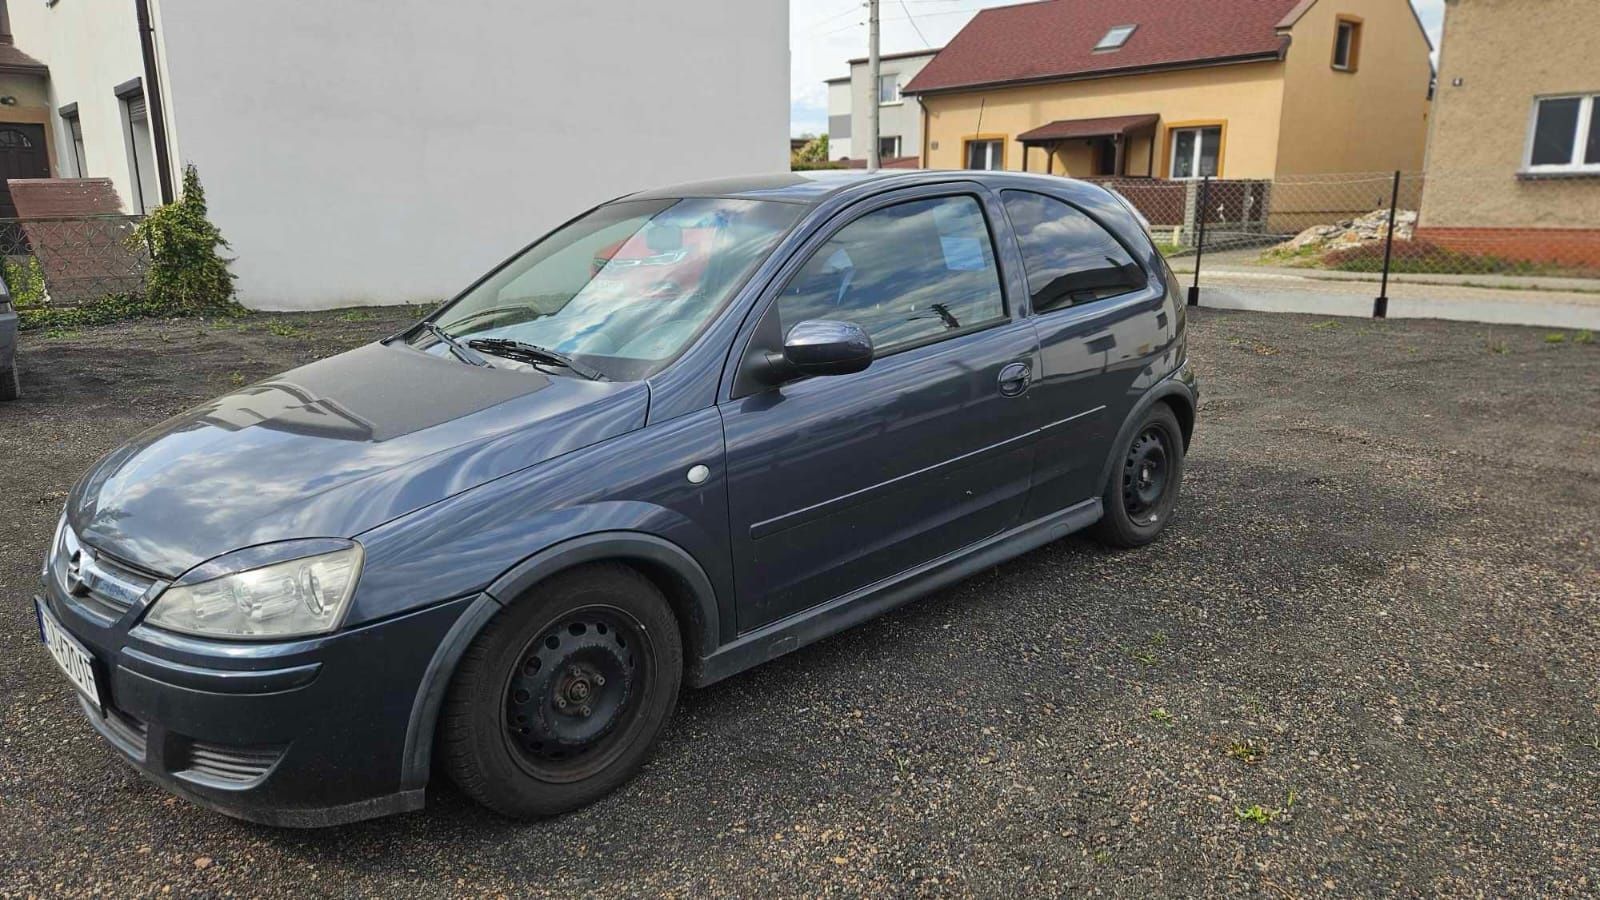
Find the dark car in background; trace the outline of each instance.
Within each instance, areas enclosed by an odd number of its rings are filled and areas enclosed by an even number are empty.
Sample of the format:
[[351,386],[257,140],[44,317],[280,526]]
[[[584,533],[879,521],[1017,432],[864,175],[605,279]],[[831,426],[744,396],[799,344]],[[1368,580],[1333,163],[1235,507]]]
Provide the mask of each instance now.
[[636,194],[596,207],[541,238],[406,332],[235,391],[146,431],[98,462],[72,490],[45,563],[37,609],[43,641],[77,689],[87,720],[118,752],[162,785],[203,805],[253,821],[305,827],[421,808],[431,770],[445,771],[475,800],[514,818],[560,813],[600,797],[637,771],[673,711],[681,685],[703,686],[803,646],[979,570],[1086,527],[1123,548],[1153,541],[1173,514],[1198,396],[1186,356],[1185,313],[1173,277],[1133,213],[1113,194],[1086,183],[1006,172],[799,173],[720,181]]

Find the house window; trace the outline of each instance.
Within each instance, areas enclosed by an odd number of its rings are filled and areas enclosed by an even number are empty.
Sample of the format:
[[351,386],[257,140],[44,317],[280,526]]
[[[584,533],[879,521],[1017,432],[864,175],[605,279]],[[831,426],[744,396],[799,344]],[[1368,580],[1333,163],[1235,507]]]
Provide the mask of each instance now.
[[1094,48],[1096,52],[1120,49],[1136,29],[1137,25],[1122,25],[1113,27],[1104,35]]
[[885,160],[901,156],[901,138],[898,136],[880,137],[879,142],[879,154],[881,158]]
[[127,150],[134,201],[141,215],[160,205],[160,189],[154,161],[153,140],[149,124],[147,107],[141,81],[136,79],[116,88],[115,92],[122,106],[125,144]]
[[1536,99],[1525,165],[1528,171],[1579,172],[1600,172],[1600,99],[1600,95],[1579,95]]
[[977,170],[998,170],[1003,168],[1003,149],[1004,141],[1000,139],[978,139],[967,141],[965,145],[964,162],[965,168]]
[[1338,70],[1351,72],[1355,71],[1358,63],[1361,28],[1360,20],[1342,17],[1338,20],[1333,51],[1332,67]]
[[67,134],[72,153],[73,167],[72,175],[80,178],[88,176],[85,147],[81,122],[75,103],[62,108],[61,115]]
[[885,74],[878,77],[878,103],[882,105],[897,103],[901,101],[900,88],[897,74]]
[[1220,126],[1173,129],[1171,133],[1171,162],[1169,176],[1174,179],[1190,179],[1219,175],[1222,130]]

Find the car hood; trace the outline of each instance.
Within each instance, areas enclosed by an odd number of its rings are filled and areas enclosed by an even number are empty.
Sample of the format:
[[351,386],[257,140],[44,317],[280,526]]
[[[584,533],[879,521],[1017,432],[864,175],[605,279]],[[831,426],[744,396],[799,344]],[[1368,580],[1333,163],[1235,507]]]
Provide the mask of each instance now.
[[222,553],[262,543],[308,537],[352,537],[375,526],[501,476],[643,426],[648,408],[648,387],[642,383],[593,382],[526,369],[476,367],[402,346],[378,343],[311,364],[213,400],[150,429],[104,457],[79,481],[68,501],[68,521],[85,543],[169,578]]

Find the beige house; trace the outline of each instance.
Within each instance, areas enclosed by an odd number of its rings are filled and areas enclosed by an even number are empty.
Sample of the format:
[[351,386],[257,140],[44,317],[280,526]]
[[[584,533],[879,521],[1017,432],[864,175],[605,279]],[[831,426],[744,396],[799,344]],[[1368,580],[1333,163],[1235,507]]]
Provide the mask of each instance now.
[[1422,166],[1432,70],[1429,41],[1406,0],[1052,0],[982,11],[902,90],[921,99],[925,116],[923,157],[926,167],[1023,170],[1083,176],[1263,179],[1306,173],[1415,170]]
[[1600,3],[1590,0],[1452,0],[1447,8],[1418,236],[1461,252],[1600,268],[1600,51]]

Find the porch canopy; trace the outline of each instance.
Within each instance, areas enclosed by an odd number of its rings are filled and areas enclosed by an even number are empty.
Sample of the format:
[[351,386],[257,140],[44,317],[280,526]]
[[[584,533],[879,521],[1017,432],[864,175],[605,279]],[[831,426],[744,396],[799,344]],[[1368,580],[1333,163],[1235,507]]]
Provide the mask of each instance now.
[[[1156,114],[1133,115],[1057,120],[1019,134],[1016,139],[1024,146],[1024,159],[1029,148],[1039,145],[1048,149],[1064,141],[1110,138],[1116,146],[1115,174],[1123,174],[1123,144],[1127,134],[1149,128],[1153,129],[1160,117]],[[1047,152],[1047,171],[1053,168],[1053,154]]]

